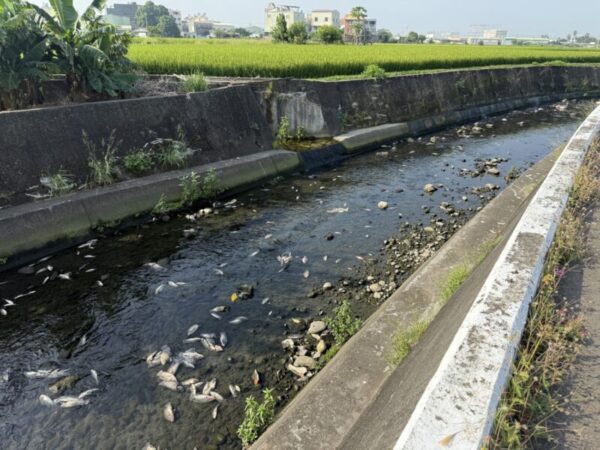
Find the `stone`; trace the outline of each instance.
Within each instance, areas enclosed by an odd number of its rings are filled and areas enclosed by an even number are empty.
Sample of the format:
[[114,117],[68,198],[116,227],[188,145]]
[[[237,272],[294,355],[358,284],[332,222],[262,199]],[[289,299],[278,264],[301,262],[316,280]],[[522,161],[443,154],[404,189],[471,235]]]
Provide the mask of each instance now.
[[299,356],[295,359],[294,364],[294,366],[299,367],[305,367],[309,369],[315,369],[316,367],[316,361],[312,358],[308,356]]
[[323,354],[327,348],[327,345],[325,341],[323,340],[319,340],[318,344],[317,342],[316,350],[318,353]]
[[378,206],[379,209],[384,210],[388,208],[388,202],[382,201],[380,201],[377,206]]
[[288,338],[289,339],[285,339],[281,342],[283,349],[288,349],[293,350],[295,346],[295,345],[293,340]]
[[424,230],[425,232],[433,234],[435,231],[433,227],[428,226],[424,228]]
[[308,371],[309,370],[305,367],[297,367],[291,364],[288,364],[287,369],[291,372],[300,377],[303,377]]
[[437,187],[436,187],[432,184],[429,183],[424,186],[423,190],[428,193],[432,193],[436,191],[437,191]]
[[317,334],[325,330],[327,327],[326,323],[322,321],[313,321],[310,325],[308,331],[309,334]]
[[369,290],[373,293],[375,293],[380,292],[382,287],[381,286],[379,283],[374,283],[369,286]]
[[487,169],[487,172],[488,174],[497,176],[501,173],[500,172],[496,167],[491,167]]
[[326,290],[331,290],[333,288],[333,284],[330,282],[325,282],[323,286],[323,290],[328,291]]

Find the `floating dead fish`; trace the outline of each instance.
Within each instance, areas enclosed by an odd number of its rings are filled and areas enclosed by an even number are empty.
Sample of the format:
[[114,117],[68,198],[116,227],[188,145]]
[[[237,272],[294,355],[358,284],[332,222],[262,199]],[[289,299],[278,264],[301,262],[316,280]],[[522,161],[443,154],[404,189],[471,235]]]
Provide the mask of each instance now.
[[262,303],[263,305],[269,302],[270,299],[271,298],[267,297],[265,298],[261,301],[261,305]]
[[158,448],[149,443],[146,443],[142,449],[143,450],[159,450]]
[[169,347],[167,346],[163,346],[160,353],[159,358],[161,365],[165,365],[166,363],[170,361],[171,355],[171,351]]
[[356,256],[356,260],[357,259],[361,261],[364,261],[364,258],[361,256]]
[[205,385],[203,389],[202,393],[206,395],[210,394],[215,388],[217,384],[217,380],[215,379],[213,379],[208,382]]
[[198,383],[200,381],[196,378],[191,378],[184,380],[181,384],[186,387],[189,387]]
[[161,364],[160,359],[161,351],[157,351],[152,353],[147,356],[146,361],[149,368],[156,366]]
[[208,339],[214,339],[216,338],[216,334],[214,333],[202,333],[199,335],[203,338]]
[[99,384],[99,380],[98,375],[96,371],[97,370],[91,369],[90,372],[92,377],[96,384]]
[[277,256],[277,259],[280,264],[282,267],[285,266],[289,265],[292,259],[292,255],[291,252],[287,252],[289,253],[285,253],[279,256]]
[[326,255],[324,256],[323,257],[323,261],[325,261],[325,263],[328,259],[328,256]]
[[0,315],[5,316],[7,316],[7,312],[4,308],[0,308]]
[[84,346],[86,344],[87,340],[87,336],[85,335],[83,335],[80,339],[80,340],[78,345],[80,346]]
[[78,398],[80,397],[66,396],[57,398],[53,402],[62,408],[69,408],[82,406],[90,404],[89,400]]
[[229,322],[231,324],[239,324],[247,320],[248,320],[248,318],[244,316],[239,316]]
[[175,420],[175,416],[173,408],[171,404],[167,403],[164,408],[163,411],[163,415],[165,419],[166,420],[172,424]]
[[157,373],[157,377],[162,381],[178,383],[178,381],[175,375],[161,370]]
[[163,284],[161,284],[156,288],[155,293],[156,295],[163,291],[164,290],[166,286]]
[[93,239],[77,247],[80,249],[87,248],[93,249],[96,245],[98,241],[97,239]]
[[177,355],[176,360],[181,362],[191,368],[195,368],[192,366],[199,360],[203,359],[205,356],[197,352],[193,349],[189,349],[183,352],[182,352]]
[[[180,364],[180,362],[175,362],[171,364],[167,370],[168,373],[174,375],[176,374],[179,368]],[[192,368],[194,368],[193,366]]]
[[96,256],[91,254],[87,254],[83,256],[86,259],[92,259],[96,258]]
[[217,417],[218,413],[218,405],[216,406],[215,407],[212,412],[212,417],[214,421]]
[[216,307],[211,309],[210,312],[213,313],[221,313],[225,312],[230,308],[227,306],[218,306]]
[[218,320],[221,320],[222,318],[219,314],[215,313],[211,313],[211,316]]
[[250,257],[252,257],[256,256],[259,252],[259,250],[256,251],[250,254]]
[[159,383],[159,387],[160,386],[175,392],[180,392],[178,391],[183,390],[183,388],[179,386],[177,382],[169,381],[163,381]]
[[305,272],[304,270],[303,277],[305,278],[309,278],[310,274],[310,273],[307,269]]
[[56,405],[55,404],[53,400],[48,396],[44,394],[43,394],[39,396],[39,400],[41,404],[48,407],[52,407]]
[[226,333],[225,332],[221,332],[220,335],[220,343],[223,348],[227,346],[228,342],[228,338]]
[[271,239],[273,235],[272,234],[268,234],[263,238],[266,240],[270,239],[270,237]]
[[34,294],[36,293],[35,289],[24,294],[20,294],[14,297],[14,300],[19,300],[17,299],[23,298]]
[[220,269],[213,269],[217,275],[224,276],[224,272]]
[[203,338],[202,341],[202,345],[207,349],[211,351],[220,352],[221,352],[225,349],[220,345],[215,344],[213,340],[211,339],[207,339]]
[[148,262],[150,263],[146,263],[145,266],[149,267],[154,270],[164,270],[165,268],[159,264],[154,262]]
[[189,336],[193,334],[198,330],[199,326],[198,324],[193,324],[195,325],[190,326],[187,331],[187,335]]
[[254,385],[259,385],[261,382],[261,378],[259,372],[255,369],[252,374],[251,380]]
[[59,278],[63,280],[71,281],[71,274],[70,272],[68,273],[63,273],[58,275],[58,279]]
[[92,388],[92,389],[87,390],[79,394],[78,398],[81,399],[83,399],[96,392],[100,390],[96,388]]
[[202,341],[202,338],[200,337],[193,337],[195,338],[191,338],[185,339],[182,341],[185,343],[192,343]]
[[305,256],[303,256],[301,260],[301,261],[303,264],[307,264],[308,260],[309,259]]
[[96,283],[98,287],[104,287],[104,283],[102,281],[98,280],[97,279]]
[[214,391],[213,391],[209,394],[212,396],[220,403],[224,401],[224,397],[219,394],[218,392]]
[[337,207],[339,208],[334,208],[330,210],[327,211],[327,213],[344,213],[348,212],[349,208],[345,207],[347,208]]
[[232,396],[233,397],[235,398],[241,391],[240,387],[236,385],[232,385],[230,384],[229,386],[229,390]]
[[207,403],[217,400],[211,395],[199,394],[195,394],[193,392],[190,396],[191,401],[198,403]]
[[179,286],[176,282],[170,281],[168,281],[168,285],[173,288],[178,288]]
[[47,370],[29,371],[24,373],[25,377],[32,379],[53,379],[65,377],[69,374],[69,371],[65,369],[54,369],[52,370]]

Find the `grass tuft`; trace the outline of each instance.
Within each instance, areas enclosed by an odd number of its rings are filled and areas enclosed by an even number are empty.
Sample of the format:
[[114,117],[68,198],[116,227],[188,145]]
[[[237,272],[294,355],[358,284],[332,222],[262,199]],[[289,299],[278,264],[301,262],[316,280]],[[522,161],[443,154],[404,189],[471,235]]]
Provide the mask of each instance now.
[[252,443],[256,441],[261,434],[273,420],[275,413],[275,401],[272,389],[265,389],[263,392],[263,402],[259,403],[253,395],[246,398],[244,414],[244,419],[237,431],[238,436],[242,442],[243,448],[248,448]]
[[430,321],[426,321],[421,321],[414,324],[407,330],[400,330],[393,336],[392,345],[392,352],[388,362],[395,367],[408,356],[414,346],[430,324]]
[[83,130],[82,137],[84,144],[87,148],[89,153],[88,165],[91,170],[91,179],[94,185],[106,185],[111,184],[116,181],[118,175],[116,154],[118,143],[116,140],[115,130],[112,130],[108,139],[102,139],[99,147],[90,139],[88,134]]

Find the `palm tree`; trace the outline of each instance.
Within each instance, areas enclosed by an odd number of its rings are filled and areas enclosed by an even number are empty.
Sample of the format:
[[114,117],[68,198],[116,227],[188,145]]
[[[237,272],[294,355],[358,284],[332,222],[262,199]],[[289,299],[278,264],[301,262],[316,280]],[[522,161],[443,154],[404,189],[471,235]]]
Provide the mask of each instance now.
[[350,17],[354,19],[354,21],[351,26],[354,36],[355,44],[358,44],[362,42],[364,37],[365,27],[364,21],[367,16],[367,9],[361,6],[353,7],[350,13]]

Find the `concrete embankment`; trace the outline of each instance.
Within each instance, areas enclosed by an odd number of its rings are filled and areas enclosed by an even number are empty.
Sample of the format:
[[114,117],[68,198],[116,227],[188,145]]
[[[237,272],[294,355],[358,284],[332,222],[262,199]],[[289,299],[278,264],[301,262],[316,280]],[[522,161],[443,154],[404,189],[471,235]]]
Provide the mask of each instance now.
[[[411,329],[416,323],[426,323],[434,319],[445,303],[444,290],[447,282],[457,270],[473,271],[488,252],[510,232],[521,212],[552,167],[561,151],[557,150],[527,171],[466,224],[430,259],[407,280],[369,319],[362,328],[340,351],[333,359],[298,395],[280,415],[276,422],[262,435],[253,448],[260,449],[308,449],[339,448],[349,444],[346,439],[377,397],[395,371],[391,360],[393,356],[393,337],[397,332]],[[357,440],[369,448],[377,448],[375,440]],[[383,430],[368,424],[378,434],[392,432],[388,427]],[[372,437],[364,428],[357,435]]]

